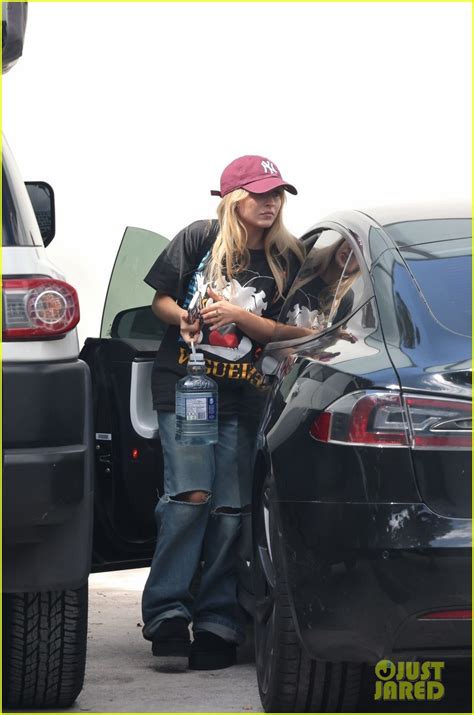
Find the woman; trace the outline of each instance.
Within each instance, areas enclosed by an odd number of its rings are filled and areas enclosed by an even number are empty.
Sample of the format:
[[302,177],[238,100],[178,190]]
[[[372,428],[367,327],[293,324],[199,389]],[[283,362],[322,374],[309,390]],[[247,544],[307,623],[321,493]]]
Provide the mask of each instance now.
[[[249,427],[258,408],[258,386],[263,380],[253,365],[256,351],[271,338],[292,268],[302,259],[302,249],[284,226],[281,213],[285,190],[296,195],[296,188],[284,181],[274,163],[261,156],[243,156],[235,160],[223,171],[219,194],[218,222],[197,221],[180,232],[156,261],[145,280],[157,291],[151,308],[169,326],[154,364],[152,383],[154,406],[157,411],[164,458],[164,494],[155,509],[159,531],[156,550],[143,596],[144,637],[152,642],[152,653],[158,656],[189,656],[189,666],[194,669],[216,669],[232,665],[236,660],[236,646],[245,636],[236,595],[236,547],[242,513],[248,513],[251,495]],[[190,342],[194,340],[205,355],[209,374],[219,385],[219,440],[217,445],[187,447],[175,442],[175,384],[186,372]],[[197,292],[201,303],[200,318],[188,322],[188,307]],[[189,587],[201,560],[203,564],[200,583],[194,600]],[[190,644],[188,625],[193,620],[194,641]]]

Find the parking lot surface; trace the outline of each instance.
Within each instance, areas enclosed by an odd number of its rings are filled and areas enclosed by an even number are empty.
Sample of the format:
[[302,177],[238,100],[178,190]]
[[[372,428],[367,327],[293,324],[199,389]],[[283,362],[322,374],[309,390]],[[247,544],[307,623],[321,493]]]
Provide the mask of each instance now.
[[158,669],[151,654],[151,645],[143,639],[141,632],[141,594],[149,569],[94,574],[90,578],[90,596],[88,654],[84,688],[75,705],[68,712],[262,712],[256,680],[251,635],[239,653],[239,664],[228,669],[219,671],[200,671],[178,670],[163,667]]
[[[116,713],[183,712],[263,712],[258,693],[255,671],[252,633],[250,627],[246,644],[239,649],[239,661],[237,665],[222,671],[193,671],[159,667],[151,654],[150,644],[143,640],[141,633],[141,593],[149,569],[94,574],[90,578],[90,600],[87,668],[84,688],[76,703],[68,712]],[[446,697],[439,703],[375,703],[373,699],[373,676],[370,669],[366,671],[363,699],[358,708],[358,712],[470,712],[471,675],[469,663],[458,663],[446,669]]]

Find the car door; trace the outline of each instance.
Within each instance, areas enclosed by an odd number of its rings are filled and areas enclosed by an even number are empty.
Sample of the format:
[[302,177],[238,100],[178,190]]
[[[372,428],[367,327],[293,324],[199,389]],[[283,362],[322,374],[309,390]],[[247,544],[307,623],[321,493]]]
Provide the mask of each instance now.
[[[272,340],[266,347],[261,358],[261,369],[273,384],[261,427],[261,438],[270,455],[276,451],[281,440],[285,441],[301,421],[312,409],[321,409],[347,390],[393,383],[395,376],[389,361],[381,333],[371,279],[364,259],[362,242],[342,226],[334,224],[316,228],[305,239],[307,255],[290,289],[275,328]],[[346,252],[338,274],[329,286],[320,277],[324,270],[324,263],[337,247],[345,244]],[[297,480],[291,480],[284,489],[298,490]]]
[[166,238],[149,231],[129,227],[125,231],[111,275],[104,307],[99,338],[87,338],[80,356],[89,365],[92,375],[95,445],[95,491],[93,557],[93,571],[143,566],[149,563],[155,543],[154,505],[162,491],[163,467],[156,412],[152,408],[150,381],[152,364],[166,327],[153,313],[150,307],[155,291],[144,282],[144,277],[160,253],[169,244]]

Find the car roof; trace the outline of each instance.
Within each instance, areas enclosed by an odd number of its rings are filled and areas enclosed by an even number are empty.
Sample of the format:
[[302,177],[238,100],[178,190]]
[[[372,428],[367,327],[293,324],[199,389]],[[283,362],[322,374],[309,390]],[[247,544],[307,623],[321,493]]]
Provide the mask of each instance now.
[[395,223],[418,220],[441,219],[448,219],[459,218],[470,219],[472,215],[472,204],[467,200],[461,201],[444,201],[428,202],[406,203],[375,207],[366,209],[359,209],[360,212],[368,216],[381,226],[386,226]]

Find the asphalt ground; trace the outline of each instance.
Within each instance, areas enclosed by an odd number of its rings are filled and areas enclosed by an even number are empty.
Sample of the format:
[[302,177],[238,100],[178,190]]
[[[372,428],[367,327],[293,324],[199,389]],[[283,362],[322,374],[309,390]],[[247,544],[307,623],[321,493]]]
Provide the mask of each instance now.
[[[252,630],[249,626],[246,643],[239,650],[237,665],[224,670],[199,672],[157,665],[151,653],[150,644],[141,636],[141,594],[149,569],[140,570],[93,574],[90,579],[90,602],[88,659],[84,689],[71,712],[262,712],[256,679]],[[363,678],[363,691],[358,712],[471,712],[471,663],[457,661],[446,665],[443,676],[446,694],[441,702],[374,702],[375,678],[372,666],[366,666]]]
[[149,569],[93,574],[90,578],[90,604],[87,667],[84,688],[76,703],[68,712],[262,712],[255,673],[252,634],[239,650],[237,665],[221,671],[190,671],[171,664],[158,666],[151,652],[151,644],[143,639],[141,632],[141,594]]

